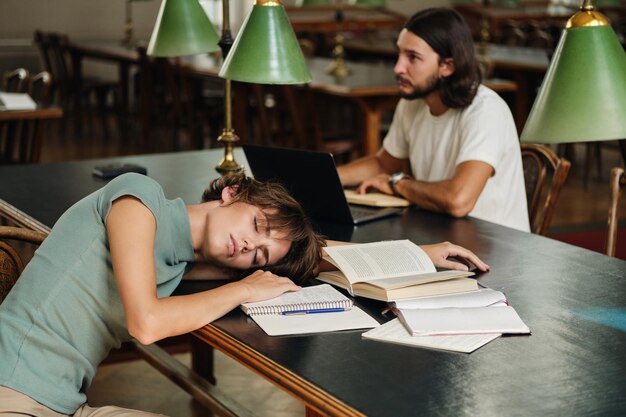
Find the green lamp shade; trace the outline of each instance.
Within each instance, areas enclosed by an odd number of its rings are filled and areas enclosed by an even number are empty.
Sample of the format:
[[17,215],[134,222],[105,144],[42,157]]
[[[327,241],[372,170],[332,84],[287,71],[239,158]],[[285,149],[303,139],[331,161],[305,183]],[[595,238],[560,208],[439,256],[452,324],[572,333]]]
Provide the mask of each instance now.
[[220,77],[236,81],[264,84],[301,84],[311,81],[311,77],[300,47],[283,6],[273,5],[254,5],[252,10],[241,29],[219,73]]
[[215,51],[219,49],[218,44],[219,36],[209,19],[197,0],[163,0],[149,44],[147,54],[152,56],[165,57],[183,56]]
[[626,55],[615,34],[610,26],[569,27],[563,33],[521,136],[521,142],[542,143],[564,143],[622,139],[626,138]]

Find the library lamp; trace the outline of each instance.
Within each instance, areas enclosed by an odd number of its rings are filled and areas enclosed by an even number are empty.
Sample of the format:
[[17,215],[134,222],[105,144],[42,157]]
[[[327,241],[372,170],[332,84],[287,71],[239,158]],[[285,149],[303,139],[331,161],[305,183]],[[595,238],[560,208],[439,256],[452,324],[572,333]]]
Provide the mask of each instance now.
[[626,137],[626,54],[605,16],[595,10],[590,0],[584,0],[579,12],[570,18],[563,32],[536,99],[521,135],[521,142],[542,143],[563,143],[596,141],[622,139]]
[[204,11],[197,0],[163,0],[159,12],[155,26],[147,50],[147,55],[159,57],[175,57],[217,51],[218,47],[218,34]]
[[263,84],[302,84],[311,81],[311,77],[299,44],[285,10],[279,0],[257,0],[243,25],[218,75],[229,80]]
[[[226,57],[218,76],[225,78],[226,98],[225,126],[222,135],[217,139],[225,145],[225,155],[221,162],[216,166],[216,170],[223,175],[240,171],[244,168],[235,161],[233,151],[233,144],[239,140],[232,127],[231,92],[231,80],[243,82],[262,84],[304,84],[312,80],[301,49],[285,10],[280,0],[257,0],[239,32],[229,52],[223,55]],[[223,5],[227,8],[227,1]]]

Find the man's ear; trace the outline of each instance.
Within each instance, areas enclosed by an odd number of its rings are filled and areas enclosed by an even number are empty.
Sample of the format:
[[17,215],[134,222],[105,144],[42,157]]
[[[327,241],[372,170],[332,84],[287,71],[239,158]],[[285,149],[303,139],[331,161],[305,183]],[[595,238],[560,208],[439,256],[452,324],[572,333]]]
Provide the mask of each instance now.
[[232,186],[228,186],[223,188],[221,195],[222,202],[225,204],[229,204],[232,202],[238,191],[238,187],[239,186],[236,185]]
[[451,76],[455,71],[455,67],[453,58],[449,57],[450,58],[446,58],[440,63],[439,68],[439,73],[440,77],[445,78]]

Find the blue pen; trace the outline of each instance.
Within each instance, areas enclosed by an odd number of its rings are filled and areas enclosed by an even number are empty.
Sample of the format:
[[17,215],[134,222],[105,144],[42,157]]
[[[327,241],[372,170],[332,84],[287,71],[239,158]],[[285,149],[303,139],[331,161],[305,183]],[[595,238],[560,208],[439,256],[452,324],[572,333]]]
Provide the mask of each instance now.
[[323,313],[340,312],[348,310],[345,308],[321,308],[323,309],[318,309],[298,310],[284,311],[280,314],[285,315],[293,315],[310,314]]

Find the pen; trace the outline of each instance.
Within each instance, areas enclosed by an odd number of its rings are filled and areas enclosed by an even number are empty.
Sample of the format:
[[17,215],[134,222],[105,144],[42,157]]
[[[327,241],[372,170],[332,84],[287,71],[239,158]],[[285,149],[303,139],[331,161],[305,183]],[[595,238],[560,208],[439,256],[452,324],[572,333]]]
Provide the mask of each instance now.
[[280,314],[285,315],[295,315],[310,314],[323,313],[340,312],[348,310],[349,309],[343,308],[324,308],[320,309],[297,310],[284,311]]

